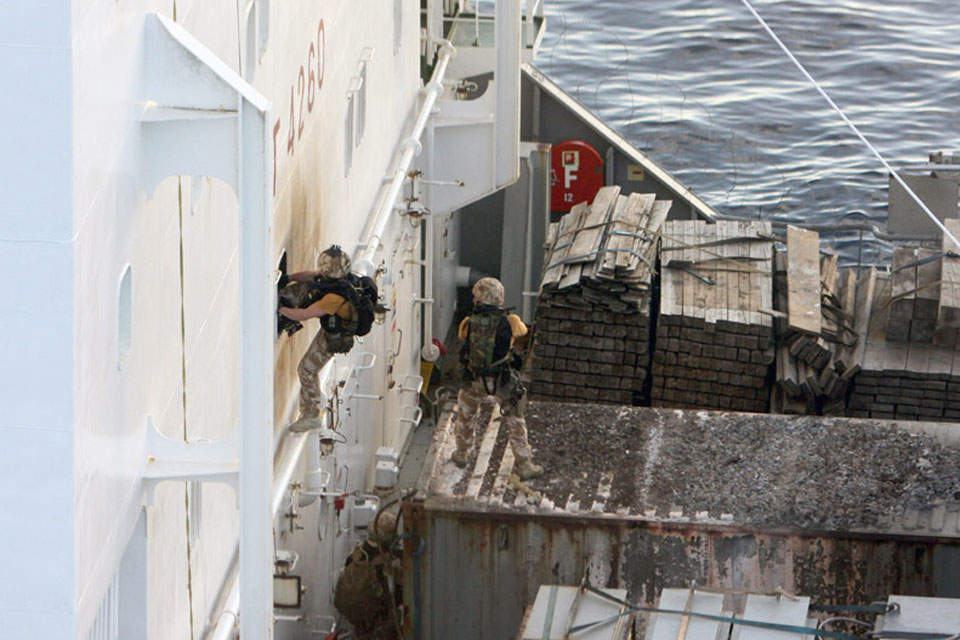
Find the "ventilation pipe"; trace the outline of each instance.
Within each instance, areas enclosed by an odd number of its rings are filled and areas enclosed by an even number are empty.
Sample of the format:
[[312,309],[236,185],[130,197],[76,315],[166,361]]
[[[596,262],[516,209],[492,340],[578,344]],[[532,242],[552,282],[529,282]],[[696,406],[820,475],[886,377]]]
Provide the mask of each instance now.
[[[435,247],[435,230],[434,215],[428,211],[425,220],[425,231],[423,294],[422,304],[423,342],[421,350],[421,358],[428,362],[435,362],[440,356],[439,348],[434,344],[433,325],[435,293],[434,289]],[[431,179],[434,175],[434,128],[431,124],[427,132],[427,142],[426,175]],[[432,203],[433,186],[428,180],[426,184],[427,190],[427,202]]]
[[486,273],[469,266],[457,265],[455,273],[455,286],[458,288],[470,288],[480,279],[486,277],[493,277]]

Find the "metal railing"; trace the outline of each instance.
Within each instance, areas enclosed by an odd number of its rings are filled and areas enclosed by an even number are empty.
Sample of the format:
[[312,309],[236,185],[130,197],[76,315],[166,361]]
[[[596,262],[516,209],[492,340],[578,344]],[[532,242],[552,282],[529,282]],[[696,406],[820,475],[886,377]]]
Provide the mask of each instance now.
[[[428,17],[428,38],[431,43],[438,43],[445,35],[441,30],[448,25],[461,24],[472,25],[474,32],[473,44],[478,47],[480,40],[480,25],[484,22],[492,22],[495,18],[494,10],[496,4],[494,0],[476,0],[472,3],[459,0],[431,0],[423,11]],[[544,17],[544,0],[524,0],[524,9],[521,14],[522,29],[525,35],[525,46],[532,47],[535,40],[538,20]],[[480,5],[490,5],[488,10]],[[439,26],[442,21],[443,27]]]

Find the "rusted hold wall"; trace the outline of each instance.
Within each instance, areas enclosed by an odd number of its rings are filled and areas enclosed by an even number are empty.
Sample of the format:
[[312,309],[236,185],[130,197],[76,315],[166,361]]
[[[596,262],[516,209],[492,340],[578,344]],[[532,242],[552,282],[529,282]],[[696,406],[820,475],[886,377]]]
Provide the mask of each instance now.
[[532,603],[540,583],[577,584],[588,566],[593,585],[628,589],[630,599],[651,604],[664,587],[687,587],[692,579],[700,585],[768,592],[780,587],[824,603],[868,603],[895,593],[920,596],[960,597],[960,542],[904,541],[733,533],[695,528],[656,531],[626,522],[600,526],[594,520],[575,523],[516,518],[501,520],[460,515],[449,512],[426,512],[420,526],[427,539],[423,567],[425,638],[435,640],[454,638],[466,640],[515,637],[525,605]]

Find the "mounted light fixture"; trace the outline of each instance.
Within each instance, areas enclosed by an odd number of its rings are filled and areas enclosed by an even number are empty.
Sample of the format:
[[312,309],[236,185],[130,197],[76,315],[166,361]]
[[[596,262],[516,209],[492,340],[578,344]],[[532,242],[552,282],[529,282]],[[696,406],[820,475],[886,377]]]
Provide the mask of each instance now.
[[335,444],[340,443],[346,443],[346,437],[332,429],[323,429],[319,431],[318,435],[321,457],[326,457],[333,454]]
[[380,296],[374,308],[374,320],[376,324],[381,325],[385,323],[386,313],[390,310],[388,306],[386,306],[384,296]]

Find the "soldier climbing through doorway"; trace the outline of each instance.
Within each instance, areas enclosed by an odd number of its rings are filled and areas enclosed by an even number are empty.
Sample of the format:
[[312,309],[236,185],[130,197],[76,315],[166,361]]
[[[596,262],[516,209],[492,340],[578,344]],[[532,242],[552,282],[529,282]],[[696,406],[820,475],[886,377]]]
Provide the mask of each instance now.
[[523,361],[514,349],[515,342],[527,335],[528,329],[519,316],[507,313],[503,308],[504,290],[502,283],[494,278],[484,277],[473,286],[474,311],[459,325],[459,337],[465,343],[461,353],[461,366],[467,386],[459,391],[455,431],[457,447],[450,458],[459,467],[465,467],[477,427],[480,403],[490,396],[495,397],[500,406],[503,424],[508,430],[509,440],[516,462],[515,471],[522,481],[543,475],[543,467],[532,462],[532,456],[523,415],[526,401],[526,391],[521,382],[518,369]]
[[322,398],[318,380],[319,372],[335,353],[348,353],[354,345],[354,337],[368,334],[373,322],[378,296],[376,284],[371,278],[350,273],[351,260],[337,245],[333,245],[319,255],[317,270],[291,274],[279,293],[279,329],[291,335],[303,327],[300,323],[311,318],[320,318],[320,328],[297,367],[300,383],[300,418],[289,427],[294,433],[321,427],[320,415]]

